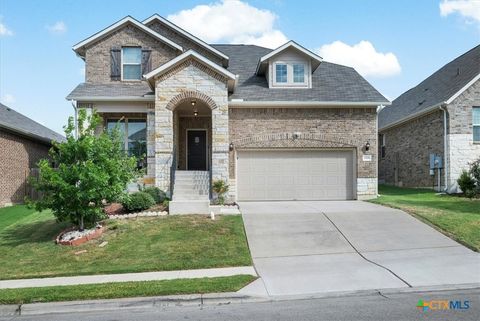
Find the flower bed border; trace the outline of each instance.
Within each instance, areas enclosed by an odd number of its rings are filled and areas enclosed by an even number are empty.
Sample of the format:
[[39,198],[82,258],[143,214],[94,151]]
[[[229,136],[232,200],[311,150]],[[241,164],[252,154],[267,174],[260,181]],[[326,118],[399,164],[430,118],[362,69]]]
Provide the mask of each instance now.
[[61,240],[61,236],[66,233],[78,229],[74,227],[63,230],[58,236],[57,235],[56,242],[57,244],[70,246],[77,246],[82,244],[90,240],[95,239],[101,236],[105,230],[105,226],[102,226],[98,228],[95,228],[94,232],[77,239],[71,240]]
[[153,217],[164,216],[168,215],[168,211],[146,211],[142,212],[134,213],[115,215],[109,215],[108,218],[111,219],[126,219],[140,217]]

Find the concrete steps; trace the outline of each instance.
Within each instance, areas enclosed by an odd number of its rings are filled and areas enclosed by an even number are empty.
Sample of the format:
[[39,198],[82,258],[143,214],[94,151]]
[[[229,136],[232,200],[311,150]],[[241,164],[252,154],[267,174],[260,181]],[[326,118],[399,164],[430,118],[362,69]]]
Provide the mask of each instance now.
[[209,197],[210,183],[209,171],[175,171],[175,178],[172,201],[169,204],[169,210],[170,214],[209,214],[210,201]]

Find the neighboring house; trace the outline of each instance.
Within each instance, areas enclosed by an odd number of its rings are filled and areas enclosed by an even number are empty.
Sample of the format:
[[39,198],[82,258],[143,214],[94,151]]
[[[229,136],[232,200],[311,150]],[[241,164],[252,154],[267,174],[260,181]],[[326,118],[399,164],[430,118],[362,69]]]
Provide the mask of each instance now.
[[121,118],[121,126],[125,133],[125,149],[136,155],[146,154],[146,176],[142,181],[174,194],[170,209],[172,213],[188,212],[209,212],[209,187],[212,180],[222,179],[230,186],[229,195],[230,200],[341,200],[373,197],[377,196],[377,106],[390,103],[352,68],[326,62],[320,57],[292,41],[274,50],[251,45],[212,45],[204,42],[158,15],[154,15],[142,22],[128,16],[75,45],[72,49],[85,61],[86,81],[78,85],[67,97],[79,108],[94,108],[103,116],[104,128],[113,127]]
[[[468,169],[470,163],[480,157],[480,46],[477,46],[444,66],[419,84],[401,95],[379,113],[379,180],[389,184],[413,187],[436,187],[440,175],[440,188],[449,192],[459,192],[457,180],[462,170]],[[430,154],[438,155],[442,169],[430,172]]]
[[0,103],[0,206],[4,206],[23,202],[25,197],[28,193],[27,179],[30,173],[30,168],[35,168],[37,163],[40,159],[47,158],[52,141],[62,141],[64,137],[40,124],[4,105]]

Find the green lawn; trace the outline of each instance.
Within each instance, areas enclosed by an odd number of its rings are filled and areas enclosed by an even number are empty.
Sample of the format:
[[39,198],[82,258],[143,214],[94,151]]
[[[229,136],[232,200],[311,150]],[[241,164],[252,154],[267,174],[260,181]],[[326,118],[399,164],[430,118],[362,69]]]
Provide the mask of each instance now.
[[22,304],[36,302],[69,301],[74,300],[107,299],[131,297],[152,296],[183,294],[193,294],[219,292],[235,292],[254,280],[256,277],[249,275],[235,275],[237,276],[194,279],[186,279],[155,281],[112,283],[68,286],[59,286],[35,288],[9,289],[0,290],[0,304]]
[[389,186],[379,185],[379,191],[380,197],[370,202],[401,209],[432,225],[447,235],[476,251],[480,251],[480,200],[476,199],[472,200],[458,196],[448,195],[438,195],[431,190],[425,189],[402,188]]
[[[198,215],[186,216],[169,216],[158,218],[144,218],[107,221],[108,230],[100,238],[76,247],[55,245],[54,239],[68,224],[58,224],[52,214],[48,212],[39,213],[21,206],[0,209],[0,279],[7,279],[114,273],[191,269],[236,266],[251,265],[251,259],[245,235],[241,216],[217,216],[214,221],[205,216]],[[107,245],[101,249],[98,245],[104,241],[108,241]],[[79,250],[88,250],[85,254],[74,255]]]

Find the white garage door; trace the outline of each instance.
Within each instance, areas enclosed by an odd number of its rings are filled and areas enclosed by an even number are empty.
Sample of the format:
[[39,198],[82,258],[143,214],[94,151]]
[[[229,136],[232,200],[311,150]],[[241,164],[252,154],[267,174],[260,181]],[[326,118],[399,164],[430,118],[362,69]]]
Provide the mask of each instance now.
[[243,201],[250,200],[344,200],[353,198],[353,150],[291,150],[289,151],[238,151],[237,156],[237,187],[238,199]]

